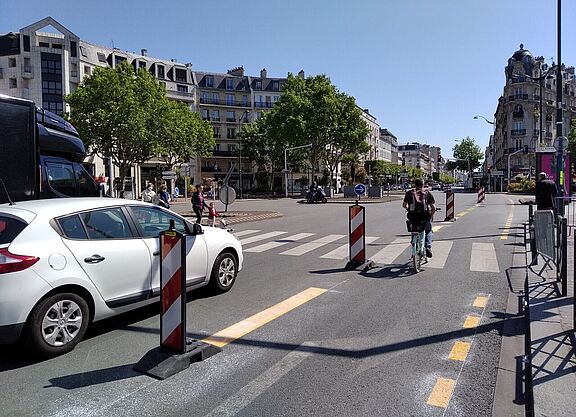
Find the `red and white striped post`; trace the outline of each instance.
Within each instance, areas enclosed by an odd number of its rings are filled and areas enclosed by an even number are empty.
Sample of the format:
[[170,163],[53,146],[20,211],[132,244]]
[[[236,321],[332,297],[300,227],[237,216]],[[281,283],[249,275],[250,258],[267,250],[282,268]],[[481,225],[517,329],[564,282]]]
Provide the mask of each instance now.
[[185,285],[186,269],[185,241],[183,235],[171,229],[160,233],[160,278],[161,288],[160,347],[175,353],[186,353],[186,289]]
[[485,189],[484,187],[480,187],[478,191],[478,198],[477,203],[480,203],[484,201],[485,197]]
[[446,191],[446,216],[444,220],[445,221],[454,221],[454,193],[450,191]]
[[366,262],[365,249],[365,207],[356,204],[356,205],[349,206],[349,262],[352,264],[362,264]]

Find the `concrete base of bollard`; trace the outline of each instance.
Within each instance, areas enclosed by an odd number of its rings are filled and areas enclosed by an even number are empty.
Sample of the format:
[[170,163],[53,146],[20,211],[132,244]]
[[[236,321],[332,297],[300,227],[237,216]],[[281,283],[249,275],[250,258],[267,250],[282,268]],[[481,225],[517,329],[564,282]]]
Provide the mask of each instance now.
[[161,380],[166,379],[188,368],[191,363],[202,361],[222,351],[222,349],[207,343],[201,342],[194,339],[187,339],[186,345],[186,352],[182,354],[175,354],[165,350],[161,347],[157,347],[147,352],[141,360],[132,368],[137,371]]
[[352,270],[368,270],[375,267],[375,263],[370,260],[365,261],[367,262],[361,263],[348,262],[345,267],[345,270],[349,271]]

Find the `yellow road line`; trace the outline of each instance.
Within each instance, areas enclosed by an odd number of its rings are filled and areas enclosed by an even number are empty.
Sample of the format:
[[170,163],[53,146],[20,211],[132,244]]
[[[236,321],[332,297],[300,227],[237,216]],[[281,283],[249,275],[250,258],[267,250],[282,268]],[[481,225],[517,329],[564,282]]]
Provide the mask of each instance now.
[[467,214],[469,213],[467,211],[463,211],[459,213],[455,216],[458,217],[462,217],[466,215]]
[[428,397],[427,404],[443,408],[447,408],[449,402],[456,382],[455,380],[444,378],[438,378],[430,396]]
[[311,287],[271,307],[214,334],[203,340],[203,342],[211,344],[215,346],[222,347],[268,323],[277,318],[300,306],[326,292],[326,289]]
[[478,296],[473,303],[473,307],[484,308],[486,307],[488,301],[488,297],[486,296]]
[[435,232],[436,232],[443,228],[445,226],[443,225],[436,225],[432,227],[432,231]]
[[471,346],[471,343],[468,342],[456,341],[453,346],[448,358],[452,360],[461,361],[465,361]]
[[507,240],[508,238],[509,230],[512,224],[512,221],[515,207],[513,204],[511,207],[510,213],[508,217],[500,238],[502,240]]
[[466,328],[474,328],[478,326],[480,322],[480,317],[469,315],[468,315],[464,323],[463,327]]

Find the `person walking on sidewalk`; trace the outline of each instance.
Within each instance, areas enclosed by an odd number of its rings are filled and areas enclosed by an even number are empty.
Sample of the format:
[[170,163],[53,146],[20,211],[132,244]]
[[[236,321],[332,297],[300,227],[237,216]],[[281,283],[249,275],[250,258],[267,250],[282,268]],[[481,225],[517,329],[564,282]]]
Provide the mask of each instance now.
[[541,172],[539,175],[539,179],[535,187],[535,197],[537,206],[537,210],[556,210],[556,203],[555,199],[558,193],[556,185],[552,180],[548,178],[546,172]]
[[196,216],[196,223],[201,225],[202,214],[203,210],[207,207],[204,200],[203,191],[203,185],[196,185],[196,191],[193,193],[191,201],[192,203],[192,208]]
[[408,211],[407,216],[411,224],[423,224],[426,236],[425,241],[426,255],[428,258],[432,258],[432,250],[431,252],[433,234],[431,222],[436,210],[434,197],[432,195],[429,191],[423,189],[423,181],[420,179],[415,179],[414,182],[415,189],[407,191],[404,197],[402,207]]

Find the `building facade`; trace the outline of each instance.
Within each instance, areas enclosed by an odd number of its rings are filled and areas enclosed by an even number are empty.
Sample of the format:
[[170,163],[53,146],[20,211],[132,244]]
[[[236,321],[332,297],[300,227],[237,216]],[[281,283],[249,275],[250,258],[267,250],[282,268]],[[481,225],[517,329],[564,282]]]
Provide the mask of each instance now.
[[[553,146],[553,142],[556,137],[556,72],[541,56],[535,58],[521,44],[519,49],[509,59],[505,69],[505,84],[502,95],[499,99],[494,119],[495,130],[489,146],[489,152],[492,165],[487,168],[505,172],[509,169],[511,178],[519,176],[535,176],[535,151],[537,147]],[[576,117],[576,83],[574,67],[562,66],[563,96],[562,100],[563,116],[563,135],[567,136],[571,120]],[[520,152],[527,145],[528,153]],[[542,77],[542,83],[537,79]]]
[[380,141],[382,148],[382,157],[381,159],[387,162],[398,163],[398,141],[396,136],[387,129],[381,127],[380,132]]

